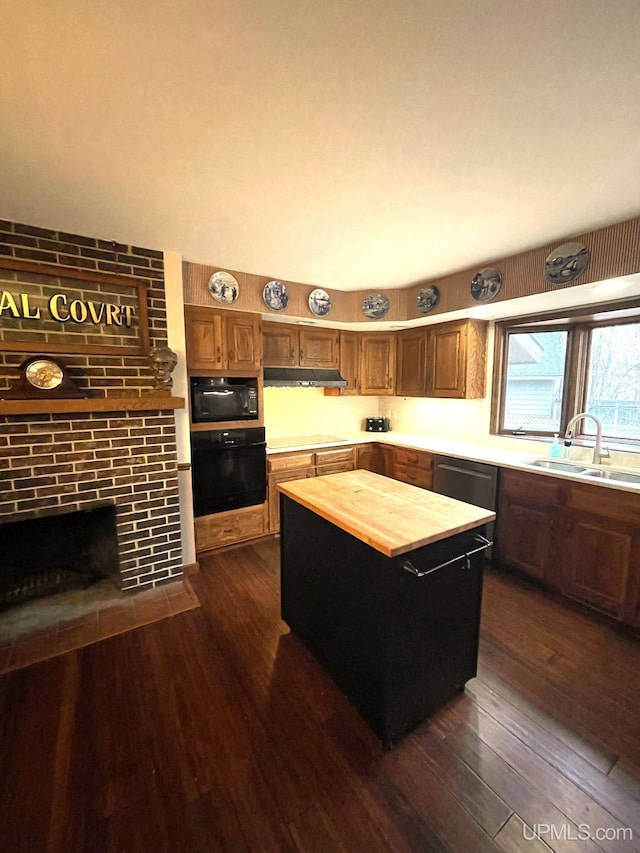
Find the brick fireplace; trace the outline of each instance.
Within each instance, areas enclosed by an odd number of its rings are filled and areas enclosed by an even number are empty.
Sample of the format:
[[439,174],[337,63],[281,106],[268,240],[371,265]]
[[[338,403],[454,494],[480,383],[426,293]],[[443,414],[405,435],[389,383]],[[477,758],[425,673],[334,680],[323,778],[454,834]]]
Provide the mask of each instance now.
[[[123,591],[134,592],[174,581],[182,577],[182,564],[175,423],[173,411],[162,396],[152,394],[153,377],[145,354],[75,352],[60,355],[78,385],[96,405],[92,411],[64,410],[66,401],[57,401],[53,411],[0,415],[0,524],[91,509],[97,505],[114,504],[118,558],[117,582]],[[0,270],[4,258],[57,265],[61,268],[60,289],[64,289],[63,267],[116,274],[145,286],[151,347],[166,345],[166,318],[162,252],[9,222],[0,221]],[[19,365],[34,352],[33,342],[41,332],[12,327],[0,317],[0,339],[31,343],[30,351],[0,350],[0,399],[16,380]],[[13,279],[3,271],[3,283]]]

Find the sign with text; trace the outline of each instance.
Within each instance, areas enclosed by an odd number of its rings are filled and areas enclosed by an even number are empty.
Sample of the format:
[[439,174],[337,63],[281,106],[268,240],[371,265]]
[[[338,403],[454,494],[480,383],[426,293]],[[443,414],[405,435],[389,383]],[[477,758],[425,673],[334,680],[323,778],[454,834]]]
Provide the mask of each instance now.
[[81,352],[119,354],[148,353],[149,341],[146,285],[120,276],[88,272],[46,265],[29,264],[11,260],[1,260],[0,265],[0,350],[15,350],[27,352]]

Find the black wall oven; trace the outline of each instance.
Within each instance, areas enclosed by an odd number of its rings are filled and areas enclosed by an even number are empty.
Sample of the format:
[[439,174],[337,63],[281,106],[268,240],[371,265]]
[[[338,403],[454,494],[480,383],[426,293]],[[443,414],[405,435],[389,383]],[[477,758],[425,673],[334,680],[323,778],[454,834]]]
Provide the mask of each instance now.
[[192,432],[191,439],[192,486],[193,490],[194,514],[197,517],[263,503],[266,499],[266,445],[264,428],[239,429]]
[[193,423],[202,423],[258,419],[258,404],[257,379],[213,377],[191,377],[190,382],[191,410]]

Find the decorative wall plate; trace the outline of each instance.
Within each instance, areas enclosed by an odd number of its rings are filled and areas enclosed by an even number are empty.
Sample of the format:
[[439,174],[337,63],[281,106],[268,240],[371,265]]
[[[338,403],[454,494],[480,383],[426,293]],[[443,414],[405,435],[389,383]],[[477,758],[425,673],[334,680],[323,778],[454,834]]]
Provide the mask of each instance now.
[[217,271],[210,277],[208,285],[211,296],[219,302],[225,304],[231,304],[237,300],[239,293],[239,286],[238,282],[232,274],[222,271]]
[[286,286],[282,282],[276,281],[270,281],[265,286],[263,292],[263,299],[266,305],[273,310],[280,311],[287,307],[289,299]]
[[308,302],[310,310],[315,316],[324,316],[328,314],[331,309],[331,299],[325,290],[317,288],[313,290],[309,296]]
[[362,308],[364,314],[371,319],[380,319],[386,315],[389,309],[389,301],[387,297],[380,293],[374,293],[365,297]]
[[569,242],[558,247],[547,257],[544,267],[544,275],[545,279],[555,285],[563,285],[576,279],[587,267],[590,261],[590,252],[584,245],[576,242]]
[[425,314],[431,311],[438,303],[440,296],[438,288],[433,285],[420,289],[417,296],[417,308],[421,313]]
[[472,279],[470,290],[472,296],[476,301],[483,302],[487,302],[493,299],[500,290],[502,283],[501,273],[496,269],[491,267],[487,267],[480,270]]

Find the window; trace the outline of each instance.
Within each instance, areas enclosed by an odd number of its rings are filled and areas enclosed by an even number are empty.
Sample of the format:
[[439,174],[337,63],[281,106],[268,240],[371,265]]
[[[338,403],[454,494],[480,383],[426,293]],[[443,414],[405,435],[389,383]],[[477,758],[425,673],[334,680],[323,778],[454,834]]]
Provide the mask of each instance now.
[[[602,421],[604,435],[640,439],[640,322],[626,325],[608,326],[593,329],[591,333],[590,348],[587,370],[587,384],[585,409],[595,415]],[[589,420],[583,427],[586,433],[595,433],[595,425]]]
[[[589,411],[602,421],[604,436],[622,441],[640,441],[640,323],[637,319],[621,321],[595,321],[578,318],[570,321],[565,318],[561,323],[557,320],[534,324],[499,324],[497,328],[497,370],[495,376],[500,393],[495,397],[493,417],[494,431],[500,434],[550,435],[563,433],[570,418],[578,412]],[[581,434],[588,436],[595,434],[595,424],[588,418],[580,423]]]
[[567,347],[567,331],[517,332],[508,333],[507,358],[503,418],[503,427],[505,431],[548,432],[559,432],[561,423]]

